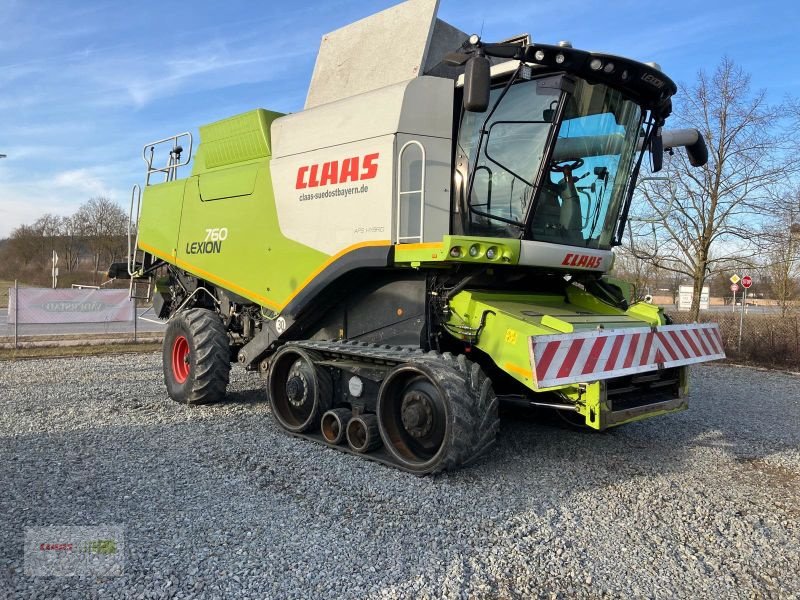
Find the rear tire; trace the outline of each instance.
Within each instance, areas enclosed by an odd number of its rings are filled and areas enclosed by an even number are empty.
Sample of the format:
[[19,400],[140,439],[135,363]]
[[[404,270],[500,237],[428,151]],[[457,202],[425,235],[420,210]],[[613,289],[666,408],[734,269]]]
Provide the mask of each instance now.
[[174,316],[168,323],[163,340],[162,355],[164,378],[169,396],[176,402],[193,405],[209,403],[224,400],[231,367],[229,341],[227,333],[221,320],[215,312],[205,309],[191,309]]

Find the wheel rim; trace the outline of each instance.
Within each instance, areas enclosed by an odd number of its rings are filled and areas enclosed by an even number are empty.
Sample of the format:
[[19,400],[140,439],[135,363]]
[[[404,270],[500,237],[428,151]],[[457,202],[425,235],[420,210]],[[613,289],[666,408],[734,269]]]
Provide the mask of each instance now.
[[270,399],[274,415],[283,427],[293,432],[301,432],[309,429],[316,424],[316,418],[318,411],[318,391],[315,370],[312,362],[306,356],[294,351],[289,351],[275,357],[271,371],[269,382]]
[[188,378],[190,371],[190,351],[188,341],[185,336],[178,336],[173,343],[172,354],[172,369],[175,380],[179,383],[184,383]]
[[421,470],[431,465],[435,464],[446,443],[448,411],[444,395],[437,385],[427,375],[415,366],[405,366],[394,371],[385,379],[380,391],[377,408],[380,434],[386,448],[408,468]]

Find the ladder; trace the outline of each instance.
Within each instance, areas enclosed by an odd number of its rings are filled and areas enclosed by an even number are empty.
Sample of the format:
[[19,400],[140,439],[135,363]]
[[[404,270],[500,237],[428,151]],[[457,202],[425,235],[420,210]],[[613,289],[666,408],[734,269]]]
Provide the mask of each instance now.
[[132,189],[127,232],[128,253],[127,258],[127,269],[129,277],[129,298],[138,300],[151,301],[153,278],[150,274],[144,275],[145,264],[148,260],[146,253],[138,248],[139,232],[139,219],[141,207],[141,187],[136,183]]
[[[192,156],[193,138],[191,132],[184,132],[144,145],[142,155],[147,167],[145,186],[177,180],[178,169],[189,164]],[[154,257],[139,248],[139,223],[141,208],[142,191],[140,185],[136,184],[132,187],[127,232],[128,253],[127,258],[127,270],[130,278],[129,295],[131,299],[150,301],[152,297],[154,278],[150,268],[154,262]],[[155,166],[156,148],[165,144],[170,144],[165,166],[161,167]],[[162,173],[165,179],[160,182],[152,182],[151,177],[157,173]],[[189,147],[184,160],[184,146]]]

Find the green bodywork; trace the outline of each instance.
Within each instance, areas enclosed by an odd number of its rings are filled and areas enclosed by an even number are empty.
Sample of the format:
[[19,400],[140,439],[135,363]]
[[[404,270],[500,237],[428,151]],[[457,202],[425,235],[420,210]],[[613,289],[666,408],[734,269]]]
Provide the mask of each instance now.
[[[614,329],[664,325],[665,319],[662,308],[641,302],[633,303],[624,311],[601,301],[575,285],[566,287],[566,296],[519,292],[506,292],[467,290],[460,292],[451,299],[447,330],[455,337],[474,346],[491,357],[496,366],[532,391],[538,393],[557,393],[563,400],[574,404],[588,426],[598,429],[685,409],[686,402],[678,402],[676,406],[616,417],[606,397],[605,383],[601,381],[550,388],[540,388],[535,385],[530,359],[529,342],[530,337],[595,330],[599,327]],[[520,257],[520,241],[515,239],[462,236],[444,236],[442,243],[397,245],[395,252],[395,263],[412,267],[443,268],[454,263],[473,263],[489,265],[517,265]],[[627,282],[609,277],[604,278],[620,289],[630,302],[633,287]],[[688,383],[687,368],[681,370],[682,397],[686,395]],[[490,248],[496,249],[495,258],[488,259],[485,252]],[[470,255],[469,248],[478,247],[475,256]],[[460,250],[454,254],[450,252],[455,248]]]
[[[512,265],[518,264],[520,253],[520,239],[490,238],[471,236],[459,236],[445,235],[442,242],[414,244],[401,244],[395,247],[395,262],[399,265],[408,265],[416,268],[423,265],[431,267],[440,266],[447,266],[447,263],[454,263]],[[475,248],[475,255],[470,254],[470,248]],[[490,249],[494,251],[494,256],[490,258]]]
[[[276,316],[292,298],[331,262],[355,247],[347,248],[333,257],[285,237],[279,227],[270,169],[271,150],[270,125],[280,114],[260,109],[201,127],[201,141],[194,159],[193,169],[189,178],[146,186],[139,222],[139,248],[264,307],[270,316]],[[596,429],[680,409],[686,405],[646,411],[614,419],[602,380],[542,390],[535,386],[530,362],[529,337],[607,328],[654,326],[665,322],[660,308],[637,302],[624,311],[602,302],[573,284],[568,286],[566,296],[519,292],[462,291],[451,299],[447,330],[454,336],[488,354],[500,369],[534,392],[556,392],[563,400],[574,404],[588,425]],[[520,262],[520,240],[445,235],[441,242],[394,245],[394,262],[397,268],[447,268],[456,263],[513,266]],[[615,280],[614,284],[630,296],[629,285]],[[682,369],[682,390],[686,389],[686,369]],[[390,245],[388,241],[370,245]]]
[[[588,426],[597,429],[687,408],[685,401],[661,410],[642,411],[622,417],[612,415],[612,408],[606,397],[605,382],[597,381],[551,388],[538,388],[534,382],[529,347],[530,337],[596,330],[600,326],[610,330],[666,324],[662,308],[641,302],[633,304],[626,310],[621,310],[603,302],[575,285],[567,285],[565,296],[519,292],[502,292],[471,290],[463,291],[454,296],[450,302],[450,315],[446,326],[450,333],[491,356],[497,366],[533,392],[542,393],[556,392],[563,400],[574,404]],[[684,367],[681,371],[682,397],[687,392],[687,371]]]
[[201,127],[201,143],[195,156],[191,177],[145,187],[140,218],[139,247],[148,252],[274,311],[280,311],[309,279],[331,259],[328,255],[284,237],[279,228],[269,164],[271,156],[270,125],[281,114],[260,109]]

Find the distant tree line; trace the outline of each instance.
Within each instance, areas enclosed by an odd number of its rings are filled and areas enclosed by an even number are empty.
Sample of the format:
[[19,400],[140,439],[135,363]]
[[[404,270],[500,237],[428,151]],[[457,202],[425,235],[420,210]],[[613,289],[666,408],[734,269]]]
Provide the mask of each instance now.
[[128,216],[121,207],[105,197],[95,197],[82,204],[75,213],[69,216],[45,214],[33,223],[18,226],[0,246],[0,279],[19,279],[31,284],[44,284],[50,281],[53,250],[58,254],[58,265],[62,281],[68,284],[83,279],[84,283],[98,284],[103,278],[102,272],[113,262],[124,260],[127,254],[127,238]]

